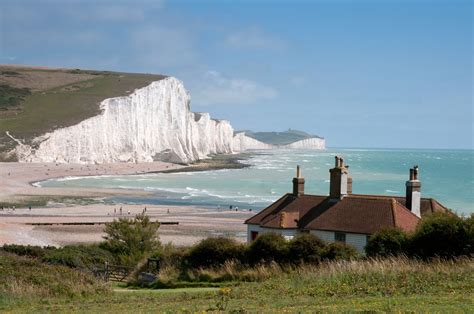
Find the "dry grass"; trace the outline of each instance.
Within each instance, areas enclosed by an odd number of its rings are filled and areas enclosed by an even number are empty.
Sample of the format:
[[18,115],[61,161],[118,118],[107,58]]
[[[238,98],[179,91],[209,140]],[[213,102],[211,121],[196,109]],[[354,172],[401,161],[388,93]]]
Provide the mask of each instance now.
[[[220,280],[227,278],[234,286],[225,290],[225,294],[208,288],[190,288],[173,290],[145,289],[122,291],[107,296],[102,293],[90,294],[84,298],[56,298],[46,297],[45,302],[29,303],[20,303],[16,308],[8,307],[3,308],[29,312],[44,311],[69,312],[73,311],[90,312],[183,312],[190,313],[221,309],[230,312],[253,312],[264,313],[287,312],[351,312],[355,311],[392,312],[469,312],[473,307],[474,275],[474,260],[467,258],[449,261],[433,260],[429,262],[412,260],[405,258],[390,258],[326,263],[316,266],[281,267],[276,264],[262,265],[252,268],[247,268],[235,262],[230,262],[219,268],[198,270],[188,275],[190,279],[201,280],[205,279]],[[166,265],[159,275],[161,281],[175,282],[182,273],[172,265]],[[30,290],[21,283],[12,282],[9,287],[10,291],[22,294],[37,294],[39,290]],[[255,282],[241,282],[248,279]]]
[[98,282],[93,276],[62,266],[56,266],[44,264],[35,259],[21,257],[11,254],[0,252],[0,308],[5,305],[20,302],[35,302],[43,299],[58,298],[72,298],[92,296],[99,293],[106,294],[110,291],[104,283]]

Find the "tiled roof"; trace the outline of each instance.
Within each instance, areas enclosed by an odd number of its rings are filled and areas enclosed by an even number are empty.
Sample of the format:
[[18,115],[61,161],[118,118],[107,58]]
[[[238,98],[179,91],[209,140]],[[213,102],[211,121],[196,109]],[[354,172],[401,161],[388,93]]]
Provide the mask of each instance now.
[[[433,198],[422,198],[421,201],[420,205],[420,209],[422,217],[436,212],[444,212],[448,211],[448,209]],[[354,194],[350,196],[359,197],[376,197],[381,198],[390,199],[394,198],[398,202],[404,206],[406,201],[405,197],[396,196],[376,195],[370,195]]]
[[[245,222],[249,224],[256,224],[268,228],[297,228],[313,230],[323,230],[370,234],[380,229],[397,227],[408,232],[414,230],[420,219],[404,206],[405,198],[373,195],[363,195],[351,194],[338,201],[332,200],[327,196],[303,195],[296,197],[292,194],[287,194]],[[421,215],[439,211],[446,211],[446,208],[434,200],[424,198],[421,202]]]

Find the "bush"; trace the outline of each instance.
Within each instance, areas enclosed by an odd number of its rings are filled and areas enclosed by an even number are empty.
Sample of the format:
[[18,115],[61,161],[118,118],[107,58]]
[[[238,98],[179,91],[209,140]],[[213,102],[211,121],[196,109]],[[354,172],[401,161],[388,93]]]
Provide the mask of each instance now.
[[334,242],[328,244],[323,252],[322,257],[323,260],[350,260],[355,259],[359,257],[359,253],[357,251],[354,247],[341,242]]
[[474,214],[471,214],[471,216],[465,220],[465,225],[467,236],[467,244],[465,248],[465,255],[473,255],[474,253]]
[[75,246],[71,245],[56,249],[47,251],[41,259],[43,262],[58,265],[63,265],[74,268],[81,268],[92,269],[97,266],[103,266],[105,262],[112,262],[114,259],[113,255],[109,252],[100,248],[98,245],[79,245]]
[[400,229],[386,229],[377,232],[372,235],[369,239],[365,249],[367,255],[372,257],[377,256],[383,257],[392,256],[396,256],[405,253],[406,248],[408,239],[407,234]]
[[182,247],[176,247],[171,243],[167,243],[161,248],[153,253],[150,257],[159,259],[160,268],[180,266],[183,262],[187,253],[187,249]]
[[30,302],[38,302],[47,303],[46,299],[51,298],[64,298],[69,302],[74,298],[81,301],[85,297],[93,297],[99,295],[108,295],[112,292],[109,287],[89,274],[63,266],[44,264],[38,259],[23,257],[0,251],[0,312],[10,312],[4,306],[12,306],[12,311],[27,312],[43,312],[43,310],[35,311],[31,309],[26,310],[22,310],[17,306],[27,304],[31,306]]
[[244,248],[234,240],[229,238],[220,237],[216,238],[208,238],[203,240],[199,243],[192,247],[185,258],[187,264],[194,268],[209,267],[219,266],[230,260],[242,260],[244,253]]
[[158,222],[152,222],[149,217],[143,214],[137,214],[134,219],[122,218],[106,224],[105,230],[106,236],[104,236],[106,242],[100,245],[101,247],[115,254],[120,259],[120,263],[128,265],[134,265],[148,254],[160,248],[161,244],[158,238],[157,233],[160,223]]
[[15,254],[21,256],[36,257],[36,258],[44,256],[47,252],[56,249],[55,247],[48,247],[32,246],[28,245],[4,244],[2,248],[3,251]]
[[288,260],[293,263],[318,263],[321,261],[321,257],[326,245],[323,241],[316,236],[312,234],[306,233],[308,234],[299,234],[290,241],[288,245],[289,246],[288,250],[289,252],[288,256]]
[[449,213],[435,213],[423,219],[417,229],[411,240],[411,253],[416,256],[424,258],[435,257],[450,258],[459,256],[472,254],[472,223],[470,219],[464,220],[455,214]]
[[257,238],[249,247],[247,256],[248,260],[251,264],[256,264],[262,262],[267,263],[273,261],[279,263],[286,261],[288,254],[288,243],[282,235],[274,233],[266,233],[257,237]]

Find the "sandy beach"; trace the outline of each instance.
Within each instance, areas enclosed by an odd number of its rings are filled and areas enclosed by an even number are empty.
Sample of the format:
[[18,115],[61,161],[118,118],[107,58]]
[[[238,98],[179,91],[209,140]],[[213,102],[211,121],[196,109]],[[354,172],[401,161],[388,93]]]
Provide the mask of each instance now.
[[[181,246],[190,245],[204,238],[211,236],[225,235],[233,237],[242,242],[246,241],[246,229],[243,221],[253,215],[247,211],[225,211],[214,208],[203,208],[188,206],[129,205],[125,204],[108,205],[102,204],[77,205],[64,204],[60,202],[50,203],[46,206],[32,206],[31,210],[25,205],[16,205],[14,211],[11,204],[25,204],[40,197],[46,200],[64,196],[98,198],[116,195],[146,195],[148,192],[122,189],[87,189],[45,188],[35,187],[30,183],[48,179],[71,176],[130,174],[140,174],[181,168],[184,166],[162,162],[152,163],[132,164],[125,163],[96,165],[66,164],[0,163],[0,206],[4,206],[4,210],[0,210],[0,245],[7,243],[62,246],[68,244],[97,242],[102,240],[104,224],[120,217],[132,217],[147,208],[146,213],[155,221],[179,223],[169,225],[164,223],[159,230],[159,237],[164,244],[170,242]],[[120,216],[120,207],[123,208]]]
[[146,192],[129,190],[111,189],[79,189],[53,188],[37,188],[30,183],[50,179],[71,176],[88,176],[111,175],[141,174],[181,168],[184,166],[175,164],[163,162],[143,163],[126,163],[104,164],[95,165],[89,164],[70,164],[36,163],[0,162],[0,203],[6,203],[23,202],[34,196],[67,196],[90,197],[101,197],[119,194],[146,194]]

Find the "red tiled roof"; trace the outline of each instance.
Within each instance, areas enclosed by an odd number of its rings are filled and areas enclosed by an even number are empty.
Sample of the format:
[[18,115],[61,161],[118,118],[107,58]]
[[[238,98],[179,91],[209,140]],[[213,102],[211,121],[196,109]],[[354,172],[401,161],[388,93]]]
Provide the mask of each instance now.
[[[351,194],[338,201],[332,200],[328,196],[303,195],[296,197],[292,194],[287,194],[245,222],[249,224],[256,224],[268,228],[297,228],[313,230],[323,230],[370,234],[380,229],[397,227],[407,231],[413,231],[420,219],[404,206],[404,198],[372,195],[361,195]],[[433,199],[422,199],[421,206],[421,211],[425,214],[445,208]]]
[[[394,205],[392,209],[394,224],[394,225],[398,227],[403,226],[402,230],[406,231],[411,232],[409,231],[414,231],[417,225],[419,218],[410,211],[407,208],[396,201],[394,201]],[[414,215],[417,219],[415,221],[413,218]]]
[[[422,198],[421,200],[420,207],[421,215],[422,217],[436,212],[445,212],[449,211],[448,208],[447,208],[434,199],[432,198]],[[380,198],[389,199],[393,198],[398,202],[404,206],[405,206],[406,201],[405,197],[397,196],[375,195],[352,194],[351,195],[351,196],[356,197],[376,197]]]
[[303,195],[299,197],[296,197],[292,194],[286,194],[275,202],[254,216],[248,219],[245,223],[252,224],[258,224],[270,228],[281,228],[280,222],[282,212],[287,213],[284,217],[284,222],[285,228],[297,228],[297,224],[295,221],[304,215],[309,210],[317,204],[327,198],[326,196]]

